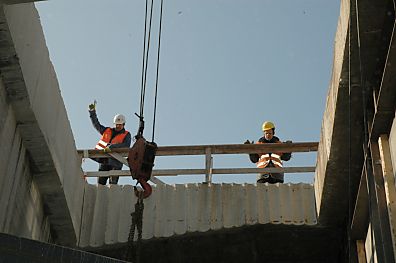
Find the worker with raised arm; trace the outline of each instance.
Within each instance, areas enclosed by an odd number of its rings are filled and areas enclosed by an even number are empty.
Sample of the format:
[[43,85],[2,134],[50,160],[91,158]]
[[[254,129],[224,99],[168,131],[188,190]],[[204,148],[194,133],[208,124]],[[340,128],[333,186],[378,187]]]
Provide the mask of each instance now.
[[[115,115],[113,120],[114,126],[113,128],[101,125],[97,117],[96,110],[96,100],[94,103],[89,105],[89,112],[91,121],[94,127],[102,136],[97,144],[95,148],[103,151],[107,153],[116,148],[129,148],[131,143],[131,134],[125,130],[125,116],[121,114]],[[122,163],[113,158],[98,158],[94,160],[99,162],[99,171],[121,170],[123,165]],[[98,184],[106,185],[107,181],[110,177],[98,177]],[[117,184],[119,177],[117,176],[111,176],[109,182],[111,184]]]
[[[271,167],[282,168],[283,166],[282,160],[287,161],[291,159],[291,153],[273,152],[275,153],[271,153],[251,154],[249,156],[251,161],[256,164],[257,168],[262,168]],[[264,136],[259,139],[257,143],[259,144],[266,143],[282,143],[279,138],[275,134],[275,125],[271,122],[267,121],[262,124],[262,129]],[[258,175],[257,183],[263,183],[267,182],[271,184],[280,183],[284,183],[284,173],[270,173],[266,172]],[[244,143],[246,144],[254,143],[248,140]],[[286,142],[291,142],[290,140]]]

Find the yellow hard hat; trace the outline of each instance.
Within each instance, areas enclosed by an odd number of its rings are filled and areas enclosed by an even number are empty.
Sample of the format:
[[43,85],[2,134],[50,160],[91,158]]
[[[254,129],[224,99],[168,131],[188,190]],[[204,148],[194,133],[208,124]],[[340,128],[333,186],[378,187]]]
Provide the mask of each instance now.
[[267,121],[263,123],[262,128],[263,132],[264,131],[272,129],[275,129],[275,125],[271,122]]

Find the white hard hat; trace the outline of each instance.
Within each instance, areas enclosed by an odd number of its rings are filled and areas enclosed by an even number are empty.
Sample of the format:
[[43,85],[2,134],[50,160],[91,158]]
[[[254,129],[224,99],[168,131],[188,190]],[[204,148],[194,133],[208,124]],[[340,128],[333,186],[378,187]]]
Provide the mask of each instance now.
[[114,121],[113,119],[114,124],[125,124],[125,116],[121,114],[118,114],[114,116]]

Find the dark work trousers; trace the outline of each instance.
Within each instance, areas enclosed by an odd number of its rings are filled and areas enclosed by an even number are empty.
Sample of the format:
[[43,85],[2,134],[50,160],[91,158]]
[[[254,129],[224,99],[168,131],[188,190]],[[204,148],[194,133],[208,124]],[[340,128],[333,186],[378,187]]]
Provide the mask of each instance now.
[[[100,164],[99,169],[99,171],[104,171],[117,170],[121,170],[122,166],[120,169],[117,169],[110,165],[106,164]],[[98,184],[105,185],[106,185],[107,181],[109,178],[109,177],[98,177]],[[119,176],[110,176],[110,177],[109,183],[112,184],[117,184],[119,179]]]

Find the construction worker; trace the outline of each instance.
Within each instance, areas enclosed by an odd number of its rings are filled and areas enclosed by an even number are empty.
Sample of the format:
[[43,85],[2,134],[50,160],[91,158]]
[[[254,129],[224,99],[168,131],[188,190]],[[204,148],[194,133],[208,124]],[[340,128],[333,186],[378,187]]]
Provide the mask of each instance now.
[[[249,156],[251,161],[259,168],[271,167],[282,168],[283,166],[282,160],[287,161],[291,159],[291,153],[283,153],[278,152],[274,153],[251,154]],[[267,121],[262,124],[262,129],[264,136],[259,139],[257,143],[282,143],[279,138],[275,136],[275,125],[271,122]],[[259,175],[257,179],[257,183],[263,183],[267,182],[271,184],[278,183],[284,183],[284,173],[270,173],[266,172],[268,173],[263,173]],[[246,144],[255,143],[248,140],[244,143]],[[286,142],[291,142],[290,140]]]
[[[89,112],[91,121],[94,127],[102,136],[95,148],[102,150],[107,153],[112,151],[110,149],[119,148],[123,148],[130,147],[131,141],[131,134],[124,129],[125,123],[125,116],[121,114],[114,115],[114,121],[113,119],[114,127],[112,128],[101,125],[97,117],[96,110],[96,102],[89,105]],[[99,167],[99,171],[121,170],[123,165],[122,163],[113,158],[97,158],[94,160],[100,163]],[[98,177],[98,184],[106,185],[107,181],[110,177]],[[117,184],[119,177],[117,176],[111,176],[109,182],[111,184]]]

